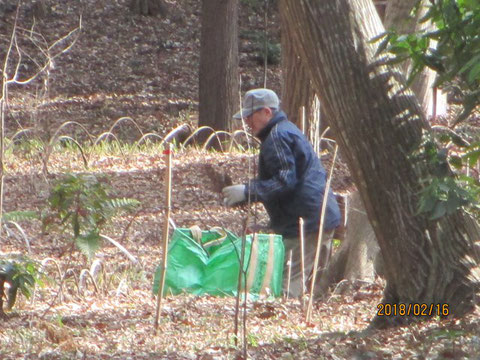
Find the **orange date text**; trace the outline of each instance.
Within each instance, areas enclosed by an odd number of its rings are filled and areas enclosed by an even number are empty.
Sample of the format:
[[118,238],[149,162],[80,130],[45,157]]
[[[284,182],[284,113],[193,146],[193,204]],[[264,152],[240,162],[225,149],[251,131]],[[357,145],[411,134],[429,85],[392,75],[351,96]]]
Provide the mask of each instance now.
[[385,303],[381,303],[377,305],[377,316],[381,317],[382,316],[392,317],[397,316],[427,316],[429,317],[434,316],[445,317],[449,315],[449,304],[439,304],[430,303],[432,304],[420,303],[411,303],[407,304],[403,303],[395,304]]

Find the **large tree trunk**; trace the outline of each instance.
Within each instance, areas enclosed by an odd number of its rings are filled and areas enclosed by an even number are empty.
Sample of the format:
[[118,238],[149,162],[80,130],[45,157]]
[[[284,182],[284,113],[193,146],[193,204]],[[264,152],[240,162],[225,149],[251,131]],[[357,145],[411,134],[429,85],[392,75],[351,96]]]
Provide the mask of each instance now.
[[202,0],[201,40],[199,80],[199,126],[211,126],[216,130],[231,130],[232,116],[238,108],[239,91],[237,78],[238,74],[238,0]]
[[[472,310],[477,285],[470,276],[475,263],[471,257],[473,243],[465,223],[465,214],[459,211],[434,221],[429,220],[428,215],[415,213],[423,185],[422,181],[432,173],[429,164],[412,155],[422,141],[422,135],[430,131],[424,115],[414,95],[408,90],[401,91],[399,80],[404,79],[401,72],[375,63],[374,56],[377,44],[372,44],[368,40],[385,31],[371,0],[288,0],[288,13],[294,22],[302,25],[296,27],[296,37],[313,79],[314,86],[328,114],[331,126],[359,190],[378,241],[385,263],[390,265],[384,269],[387,282],[383,301],[390,303],[407,303],[448,304],[450,314],[461,315]],[[392,318],[381,317],[378,322],[387,321]]]
[[310,76],[295,48],[295,42],[293,38],[294,24],[289,23],[289,17],[285,14],[286,8],[285,4],[286,0],[279,0],[279,11],[282,30],[281,34],[282,52],[282,73],[283,77],[282,88],[282,109],[288,114],[289,120],[296,124],[304,133],[318,152],[320,148],[319,139],[321,123],[320,106],[319,100],[314,91]]
[[[373,264],[383,264],[382,256],[378,251],[378,244],[365,212],[365,208],[357,192],[349,196],[348,205],[348,227],[347,236],[336,256],[334,256],[318,287],[318,295],[325,294],[327,289],[341,280],[370,280],[376,273]],[[376,8],[386,28],[394,28],[400,33],[410,33],[415,30],[420,30],[419,18],[425,14],[425,9],[417,13],[415,17],[411,16],[413,7],[417,4],[417,0],[392,0],[388,1],[375,1]],[[432,99],[432,91],[431,87],[436,73],[426,68],[414,82],[412,89],[422,105],[422,109],[427,114],[431,113]],[[401,67],[407,75],[409,63]],[[426,28],[428,24],[421,25]],[[424,0],[422,5],[426,6]]]

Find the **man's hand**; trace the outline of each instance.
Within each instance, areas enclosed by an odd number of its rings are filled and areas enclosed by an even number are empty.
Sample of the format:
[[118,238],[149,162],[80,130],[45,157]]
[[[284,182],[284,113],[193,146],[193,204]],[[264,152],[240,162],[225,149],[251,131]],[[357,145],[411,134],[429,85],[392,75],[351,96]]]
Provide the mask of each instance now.
[[224,196],[224,204],[227,206],[232,206],[238,203],[242,202],[246,200],[245,191],[245,186],[244,184],[240,184],[238,185],[234,185],[225,187],[221,190]]

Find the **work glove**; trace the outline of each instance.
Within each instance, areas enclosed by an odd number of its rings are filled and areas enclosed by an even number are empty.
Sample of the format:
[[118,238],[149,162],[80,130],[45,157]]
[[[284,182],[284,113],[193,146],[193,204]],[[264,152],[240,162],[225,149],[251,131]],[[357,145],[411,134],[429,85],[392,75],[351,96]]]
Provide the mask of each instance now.
[[237,184],[239,185],[234,185],[225,187],[221,190],[224,196],[224,204],[227,206],[232,206],[238,203],[242,202],[246,200],[245,191],[245,187],[247,187],[243,184]]

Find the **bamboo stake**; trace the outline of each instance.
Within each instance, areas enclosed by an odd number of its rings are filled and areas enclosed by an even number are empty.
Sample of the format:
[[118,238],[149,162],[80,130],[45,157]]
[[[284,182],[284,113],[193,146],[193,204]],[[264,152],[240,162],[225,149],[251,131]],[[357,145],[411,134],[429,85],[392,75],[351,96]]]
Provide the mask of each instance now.
[[172,159],[173,147],[170,143],[168,150],[164,150],[163,154],[166,155],[166,191],[165,214],[163,231],[162,246],[163,247],[161,276],[159,290],[157,297],[157,303],[155,320],[154,324],[155,328],[155,332],[158,328],[159,320],[164,289],[165,283],[165,278],[167,267],[168,243],[169,226],[169,222],[171,207],[171,190],[172,168]]
[[[247,285],[246,282],[246,273],[244,269],[244,265],[246,244],[246,235],[244,230],[244,234],[242,236],[241,248],[241,252],[239,262],[239,268],[238,279],[237,292],[235,306],[234,331],[234,336],[235,346],[238,346],[238,342],[239,336],[238,337],[239,325],[240,304],[240,300],[242,289],[246,290]],[[245,301],[246,301],[247,292],[245,290]],[[253,237],[256,234],[252,234]]]
[[289,296],[290,287],[291,279],[292,258],[292,250],[289,251],[288,269],[287,285],[286,300],[288,300]]
[[300,124],[300,128],[301,132],[305,135],[307,135],[306,132],[306,123],[305,125],[306,111],[305,106],[301,106],[299,109]]
[[328,195],[330,190],[330,186],[337,154],[338,146],[336,143],[335,147],[333,159],[329,174],[326,185],[323,199],[320,219],[319,232],[318,234],[317,245],[313,270],[313,274],[311,284],[309,300],[307,309],[306,320],[307,324],[311,319],[312,308],[313,302],[314,284],[315,285],[317,269],[318,265],[321,248],[322,244],[324,220],[327,202],[328,202]]
[[301,270],[302,288],[301,295],[301,299],[302,301],[305,295],[305,274],[304,253],[304,221],[302,217],[300,217],[299,220],[299,224],[300,244],[300,250]]

